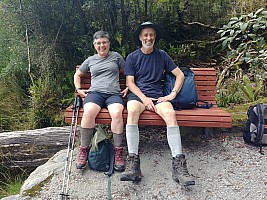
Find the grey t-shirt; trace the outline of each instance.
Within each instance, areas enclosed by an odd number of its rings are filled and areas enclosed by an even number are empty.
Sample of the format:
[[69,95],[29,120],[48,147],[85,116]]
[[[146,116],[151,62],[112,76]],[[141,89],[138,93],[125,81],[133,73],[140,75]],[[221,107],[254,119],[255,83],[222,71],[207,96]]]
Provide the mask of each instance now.
[[79,68],[80,71],[84,73],[89,72],[91,73],[91,86],[88,91],[95,91],[108,94],[117,94],[121,91],[119,83],[119,74],[120,68],[124,68],[125,64],[125,61],[119,53],[111,51],[110,50],[108,54],[105,58],[101,58],[96,54],[87,58],[82,64]]

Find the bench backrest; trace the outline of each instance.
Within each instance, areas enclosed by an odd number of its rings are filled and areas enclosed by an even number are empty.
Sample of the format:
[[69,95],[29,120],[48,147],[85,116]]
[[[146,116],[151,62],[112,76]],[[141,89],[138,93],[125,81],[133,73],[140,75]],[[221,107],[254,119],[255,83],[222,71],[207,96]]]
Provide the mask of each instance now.
[[[195,82],[198,94],[198,99],[204,101],[214,104],[212,105],[216,105],[215,97],[216,91],[216,72],[214,68],[191,68],[193,71],[195,75]],[[87,89],[90,87],[91,83],[91,77],[90,73],[87,73],[85,77],[82,78],[81,83],[81,88],[83,89]],[[125,84],[125,75],[122,73],[120,73],[120,81],[121,89],[123,89],[126,87]],[[76,65],[76,71],[79,67],[79,65]]]

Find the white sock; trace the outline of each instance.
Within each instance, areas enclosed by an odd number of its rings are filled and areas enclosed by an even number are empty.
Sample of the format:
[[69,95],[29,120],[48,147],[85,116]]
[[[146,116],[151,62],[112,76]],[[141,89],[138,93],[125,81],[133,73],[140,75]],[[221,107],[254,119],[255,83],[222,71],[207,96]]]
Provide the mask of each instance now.
[[126,136],[128,149],[128,153],[130,154],[134,154],[138,155],[139,141],[139,132],[138,125],[136,124],[132,125],[126,125]]
[[167,129],[167,138],[170,149],[171,149],[172,157],[174,157],[178,154],[182,154],[182,148],[180,132],[179,126],[168,126]]

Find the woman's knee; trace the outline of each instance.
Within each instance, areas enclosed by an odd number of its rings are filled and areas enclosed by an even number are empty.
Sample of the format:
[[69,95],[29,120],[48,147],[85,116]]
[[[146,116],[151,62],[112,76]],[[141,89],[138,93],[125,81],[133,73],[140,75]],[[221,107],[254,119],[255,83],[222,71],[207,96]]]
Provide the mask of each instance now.
[[115,110],[111,112],[110,111],[111,118],[114,120],[122,120],[122,110],[117,109],[119,110]]

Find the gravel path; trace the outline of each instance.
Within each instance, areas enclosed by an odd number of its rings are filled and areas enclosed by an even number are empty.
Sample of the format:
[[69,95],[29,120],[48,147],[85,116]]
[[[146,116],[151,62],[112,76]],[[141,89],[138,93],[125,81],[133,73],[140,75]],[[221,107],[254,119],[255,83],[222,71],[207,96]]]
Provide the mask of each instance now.
[[[163,128],[148,128],[144,127],[140,141],[140,150],[141,168],[143,176],[141,183],[136,184],[129,182],[121,182],[119,179],[120,173],[116,172],[111,178],[112,200],[169,200],[203,200],[256,200],[267,199],[267,148],[264,155],[258,154],[258,148],[245,145],[241,136],[233,136],[228,132],[217,133],[211,137],[206,138],[201,134],[199,129],[194,129],[193,133],[187,134],[182,136],[183,148],[187,158],[189,172],[194,176],[196,185],[185,188],[173,181],[171,175],[171,155]],[[97,200],[108,199],[108,193],[107,189],[108,181],[107,177],[103,173],[87,170],[82,174],[76,170],[73,164],[73,169],[70,182],[70,199],[84,200],[97,199]],[[61,189],[63,169],[55,173],[50,182],[45,185],[40,193],[36,199],[54,200],[58,198]],[[75,152],[74,159],[77,155],[77,152]]]

